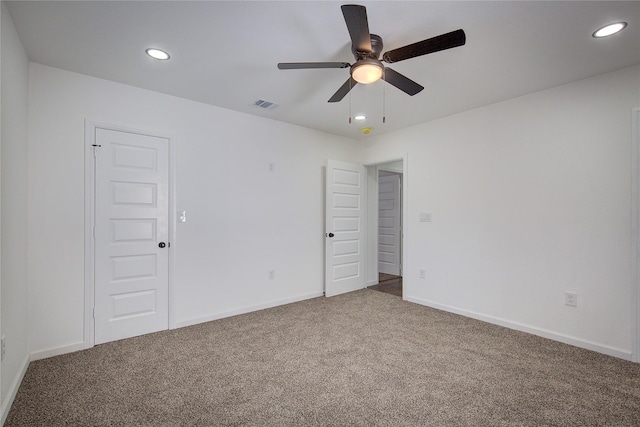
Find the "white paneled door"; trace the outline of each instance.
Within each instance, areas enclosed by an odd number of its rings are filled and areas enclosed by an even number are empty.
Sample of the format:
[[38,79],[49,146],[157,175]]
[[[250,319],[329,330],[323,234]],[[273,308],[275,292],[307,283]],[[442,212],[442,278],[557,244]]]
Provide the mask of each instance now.
[[378,214],[378,272],[399,276],[401,275],[400,261],[401,223],[400,175],[396,173],[386,172],[381,172],[378,182],[379,195]]
[[169,139],[120,131],[96,128],[95,169],[95,312],[95,344],[102,343],[168,329],[168,265],[169,151]]
[[325,252],[325,293],[327,297],[363,288],[364,284],[364,238],[365,228],[364,224],[366,204],[364,200],[366,193],[366,175],[365,168],[361,165],[329,160],[327,165],[326,182]]

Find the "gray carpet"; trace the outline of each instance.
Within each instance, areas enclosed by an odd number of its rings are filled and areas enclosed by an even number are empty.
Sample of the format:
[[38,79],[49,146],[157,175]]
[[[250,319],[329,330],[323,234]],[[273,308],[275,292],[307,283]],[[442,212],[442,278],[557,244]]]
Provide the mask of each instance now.
[[331,298],[319,298],[199,325],[101,345],[91,349],[31,363],[7,419],[6,426],[419,426],[495,426],[640,425],[640,365],[414,304],[380,292],[363,290]]

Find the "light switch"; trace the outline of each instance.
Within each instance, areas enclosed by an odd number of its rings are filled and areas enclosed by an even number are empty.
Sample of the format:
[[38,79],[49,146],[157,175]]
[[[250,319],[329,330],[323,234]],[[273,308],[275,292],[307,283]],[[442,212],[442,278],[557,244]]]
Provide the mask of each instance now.
[[179,221],[182,223],[186,223],[187,218],[186,217],[186,211],[179,211]]
[[431,222],[431,213],[421,212],[419,215],[419,222]]

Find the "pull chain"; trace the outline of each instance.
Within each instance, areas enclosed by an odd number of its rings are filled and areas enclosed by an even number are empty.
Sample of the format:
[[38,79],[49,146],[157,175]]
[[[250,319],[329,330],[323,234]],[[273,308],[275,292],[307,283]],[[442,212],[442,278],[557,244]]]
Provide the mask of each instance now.
[[351,101],[352,85],[352,81],[350,77],[349,82],[349,117],[348,121],[350,125],[352,122],[352,105]]
[[[386,84],[384,84],[383,85],[383,95],[382,106],[383,114],[382,123],[385,124],[386,122]],[[386,83],[386,69],[385,71],[385,83]]]

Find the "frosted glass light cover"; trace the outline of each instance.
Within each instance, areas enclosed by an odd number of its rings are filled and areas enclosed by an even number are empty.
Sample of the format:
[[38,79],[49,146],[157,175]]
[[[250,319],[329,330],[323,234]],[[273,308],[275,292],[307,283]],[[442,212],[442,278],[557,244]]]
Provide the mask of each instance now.
[[355,66],[352,70],[352,78],[359,83],[365,84],[369,84],[374,82],[378,80],[382,77],[383,70],[381,66],[377,64],[373,63],[366,63],[359,65]]

